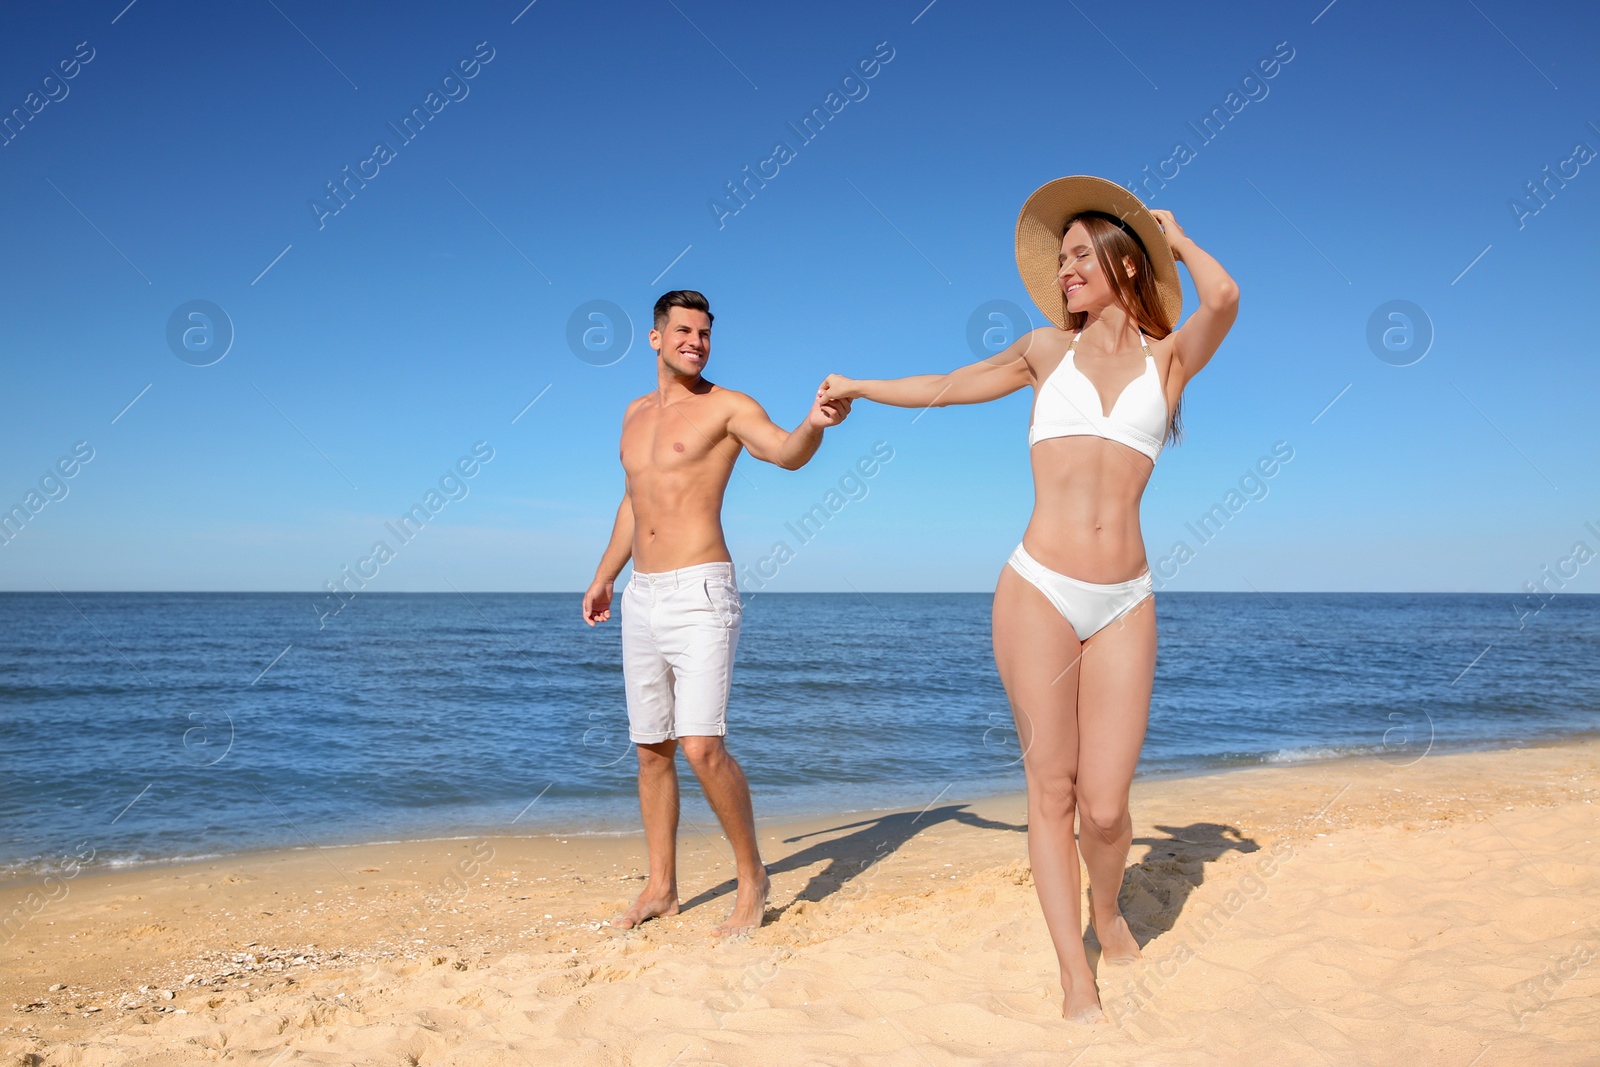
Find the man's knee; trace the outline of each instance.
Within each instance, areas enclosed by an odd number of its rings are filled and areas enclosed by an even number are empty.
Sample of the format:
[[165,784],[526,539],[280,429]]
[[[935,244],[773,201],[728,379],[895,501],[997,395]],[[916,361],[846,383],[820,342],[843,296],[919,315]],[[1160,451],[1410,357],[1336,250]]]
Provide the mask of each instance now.
[[688,736],[682,738],[679,743],[690,766],[698,772],[708,768],[715,768],[727,755],[722,736]]
[[675,756],[678,745],[676,741],[670,740],[662,742],[650,744],[637,743],[636,749],[639,766],[641,773],[659,773],[671,769],[675,762]]

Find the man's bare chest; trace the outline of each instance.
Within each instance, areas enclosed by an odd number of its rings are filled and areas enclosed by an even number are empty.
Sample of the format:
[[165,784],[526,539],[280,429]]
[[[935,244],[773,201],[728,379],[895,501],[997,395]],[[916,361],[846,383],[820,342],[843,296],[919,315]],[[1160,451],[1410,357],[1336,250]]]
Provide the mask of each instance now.
[[637,411],[627,422],[622,436],[621,449],[623,466],[630,472],[679,470],[725,459],[731,450],[725,415],[710,404],[675,404],[662,407],[650,406]]

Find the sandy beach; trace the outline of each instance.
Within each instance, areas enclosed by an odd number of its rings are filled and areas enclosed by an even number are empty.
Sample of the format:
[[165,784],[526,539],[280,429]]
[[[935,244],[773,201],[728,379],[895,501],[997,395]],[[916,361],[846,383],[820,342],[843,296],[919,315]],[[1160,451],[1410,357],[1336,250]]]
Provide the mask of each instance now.
[[924,810],[857,814],[760,827],[775,887],[765,927],[750,937],[719,944],[710,932],[731,905],[731,858],[707,811],[687,806],[682,834],[682,914],[624,933],[605,925],[642,884],[643,844],[635,837],[506,837],[279,851],[184,865],[84,873],[50,888],[12,883],[0,891],[0,913],[12,916],[0,954],[0,1052],[7,1063],[44,1064],[626,1064],[1359,1064],[1564,1064],[1600,1062],[1599,740],[1550,747],[1269,767],[1134,783],[1135,841],[1122,901],[1145,958],[1122,968],[1096,964],[1109,1023],[1091,1027],[1061,1022],[1056,968],[1025,865],[1024,804],[1019,795],[963,802],[935,795]]

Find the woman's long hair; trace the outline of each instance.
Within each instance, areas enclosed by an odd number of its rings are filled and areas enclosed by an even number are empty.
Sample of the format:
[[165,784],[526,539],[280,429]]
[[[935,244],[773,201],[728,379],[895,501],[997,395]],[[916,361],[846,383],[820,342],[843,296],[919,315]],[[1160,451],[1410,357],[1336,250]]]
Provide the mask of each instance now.
[[[1134,234],[1112,216],[1098,212],[1085,212],[1068,219],[1064,230],[1080,222],[1089,234],[1099,265],[1109,281],[1115,298],[1143,332],[1158,339],[1166,337],[1173,331],[1164,321],[1153,267],[1143,245]],[[1165,441],[1169,443],[1180,443],[1183,433],[1181,418],[1182,397],[1172,411]],[[1087,313],[1067,311],[1066,318],[1068,331],[1075,333],[1082,330],[1088,318]],[[1134,275],[1130,279],[1122,265],[1125,259],[1134,265]]]

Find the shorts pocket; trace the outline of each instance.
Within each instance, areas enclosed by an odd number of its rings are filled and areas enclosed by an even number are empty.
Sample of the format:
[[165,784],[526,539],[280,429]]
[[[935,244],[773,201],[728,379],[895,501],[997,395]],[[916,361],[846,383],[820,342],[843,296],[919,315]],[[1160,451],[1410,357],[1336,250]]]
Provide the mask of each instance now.
[[742,617],[742,607],[736,585],[726,580],[708,579],[704,584],[708,601],[724,627],[732,627],[738,624]]

